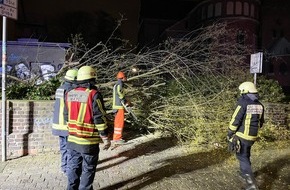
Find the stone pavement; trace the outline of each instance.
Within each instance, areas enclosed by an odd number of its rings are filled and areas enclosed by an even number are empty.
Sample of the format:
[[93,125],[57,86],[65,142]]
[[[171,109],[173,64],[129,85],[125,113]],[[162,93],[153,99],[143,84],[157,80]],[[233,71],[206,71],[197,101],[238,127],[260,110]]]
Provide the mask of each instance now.
[[[195,151],[185,146],[176,146],[174,141],[169,138],[158,138],[152,135],[146,135],[130,140],[128,144],[110,151],[101,151],[94,184],[94,190],[137,190],[139,189],[146,190],[237,190],[242,189],[242,185],[238,178],[238,164],[234,156],[226,152],[225,148],[219,148],[209,151]],[[60,155],[57,153],[49,153],[33,156],[27,156],[0,163],[0,190],[62,190],[66,188],[66,176],[60,172]],[[260,190],[285,190],[290,189],[290,153],[289,140],[288,146],[280,147],[268,147],[258,151],[254,147],[252,157],[253,168],[257,174],[257,179]]]

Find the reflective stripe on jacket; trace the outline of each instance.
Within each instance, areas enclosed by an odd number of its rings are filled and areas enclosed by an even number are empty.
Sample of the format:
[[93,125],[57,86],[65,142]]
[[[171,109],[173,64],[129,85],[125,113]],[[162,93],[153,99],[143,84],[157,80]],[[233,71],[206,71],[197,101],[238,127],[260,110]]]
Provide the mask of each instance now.
[[66,92],[67,92],[73,88],[73,84],[68,82],[64,82],[56,91],[55,96],[54,110],[53,115],[52,134],[58,136],[68,136],[67,119],[64,114],[65,105],[65,101],[64,100]]
[[113,104],[112,109],[115,110],[120,109],[124,109],[124,108],[121,103],[121,100],[125,100],[125,95],[123,91],[123,84],[122,80],[118,79],[118,82],[114,85],[113,90]]
[[107,136],[106,129],[107,129],[104,106],[102,98],[99,93],[96,89],[91,89],[79,87],[67,93],[66,100],[68,108],[68,126],[69,132],[68,143],[68,147],[80,152],[85,153],[90,153],[95,150],[92,149],[102,141],[99,135]]
[[264,119],[264,106],[257,100],[252,100],[248,97],[246,95],[242,95],[239,99],[235,110],[232,116],[229,127],[230,130],[237,133],[236,134],[237,136],[243,139],[251,141],[255,141],[257,139],[259,128],[263,127]]

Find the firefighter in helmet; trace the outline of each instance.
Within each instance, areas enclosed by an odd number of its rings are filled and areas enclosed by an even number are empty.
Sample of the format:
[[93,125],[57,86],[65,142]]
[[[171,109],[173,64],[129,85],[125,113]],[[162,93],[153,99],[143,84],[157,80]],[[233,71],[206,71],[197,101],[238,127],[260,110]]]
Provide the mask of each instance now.
[[67,120],[64,116],[65,102],[65,94],[72,89],[73,89],[76,81],[77,73],[78,71],[75,69],[69,69],[66,73],[64,77],[64,81],[60,87],[56,90],[55,97],[54,110],[53,115],[52,134],[56,136],[59,136],[59,142],[61,157],[61,169],[65,174],[67,170],[67,166],[68,156],[66,145],[67,147],[67,135],[68,137]]
[[69,132],[67,148],[70,155],[70,159],[68,162],[68,170],[67,174],[68,178],[68,185],[67,189],[92,189],[92,185],[94,179],[100,150],[99,143],[104,142],[103,150],[109,149],[111,143],[108,137],[107,125],[105,115],[104,104],[102,96],[98,89],[96,87],[96,71],[90,66],[84,66],[79,69],[77,77],[77,87],[67,93],[66,98],[66,104],[68,108],[68,128]]
[[240,165],[240,175],[247,185],[246,190],[253,190],[258,189],[253,173],[251,166],[250,156],[251,154],[251,148],[258,136],[259,129],[263,126],[264,120],[264,107],[258,99],[258,92],[254,83],[250,82],[243,82],[239,87],[241,95],[237,102],[236,107],[229,124],[227,137],[232,144],[233,139],[238,142],[239,148],[235,149],[235,153]]

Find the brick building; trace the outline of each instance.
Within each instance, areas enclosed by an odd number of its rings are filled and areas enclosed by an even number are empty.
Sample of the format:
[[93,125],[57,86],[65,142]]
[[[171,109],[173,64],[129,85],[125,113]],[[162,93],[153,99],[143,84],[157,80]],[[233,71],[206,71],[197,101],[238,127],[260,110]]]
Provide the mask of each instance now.
[[252,53],[260,52],[264,52],[263,70],[263,74],[270,78],[277,80],[286,93],[290,93],[290,28],[290,14],[289,10],[290,6],[287,0],[182,0],[170,1],[158,0],[154,5],[155,9],[162,10],[162,13],[156,14],[151,8],[153,4],[150,0],[141,0],[140,24],[139,39],[141,46],[151,45],[158,42],[159,39],[164,39],[169,37],[174,38],[180,38],[194,29],[211,23],[215,21],[229,23],[228,26],[236,32],[236,39],[248,46]]

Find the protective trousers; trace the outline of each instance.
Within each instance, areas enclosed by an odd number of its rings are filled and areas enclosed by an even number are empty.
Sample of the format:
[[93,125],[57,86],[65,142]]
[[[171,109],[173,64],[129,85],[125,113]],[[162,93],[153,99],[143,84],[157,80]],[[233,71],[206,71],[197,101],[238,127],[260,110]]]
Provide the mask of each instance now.
[[70,158],[68,162],[68,172],[67,170],[68,183],[67,190],[93,190],[93,182],[95,175],[98,160],[99,154],[99,149],[93,154],[88,154],[80,153],[74,150],[68,149],[69,155],[70,153]]
[[61,169],[65,174],[67,170],[67,162],[69,158],[69,155],[67,151],[67,136],[59,136],[59,142],[61,157]]
[[253,173],[252,171],[250,158],[251,154],[251,148],[253,144],[253,142],[247,142],[243,140],[241,140],[241,145],[240,152],[235,154],[237,155],[236,156],[239,161],[240,165],[240,170],[242,175],[248,174],[253,177]]
[[125,110],[123,109],[118,109],[118,111],[116,113],[114,121],[114,129],[113,140],[120,140],[122,139],[122,135],[124,126],[125,112]]

